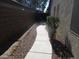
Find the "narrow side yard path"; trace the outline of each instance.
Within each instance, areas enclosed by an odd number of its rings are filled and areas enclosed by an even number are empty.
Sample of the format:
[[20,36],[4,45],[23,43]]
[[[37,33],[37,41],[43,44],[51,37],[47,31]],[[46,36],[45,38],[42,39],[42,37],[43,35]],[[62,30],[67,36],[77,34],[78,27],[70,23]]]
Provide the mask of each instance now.
[[52,57],[52,48],[49,40],[48,33],[46,29],[46,25],[39,25],[36,30],[37,30],[37,34],[36,39],[32,47],[28,53],[25,57],[24,59],[51,59]]

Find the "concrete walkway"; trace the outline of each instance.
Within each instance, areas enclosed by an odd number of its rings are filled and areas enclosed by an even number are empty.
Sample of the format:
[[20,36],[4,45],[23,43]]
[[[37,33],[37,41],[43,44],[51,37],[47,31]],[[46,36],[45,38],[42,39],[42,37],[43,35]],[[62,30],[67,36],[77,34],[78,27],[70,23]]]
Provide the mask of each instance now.
[[24,59],[52,59],[52,50],[51,45],[49,41],[48,33],[46,29],[46,25],[39,25],[36,30],[37,30],[37,33],[36,40],[33,45],[29,52],[28,53],[25,57]]

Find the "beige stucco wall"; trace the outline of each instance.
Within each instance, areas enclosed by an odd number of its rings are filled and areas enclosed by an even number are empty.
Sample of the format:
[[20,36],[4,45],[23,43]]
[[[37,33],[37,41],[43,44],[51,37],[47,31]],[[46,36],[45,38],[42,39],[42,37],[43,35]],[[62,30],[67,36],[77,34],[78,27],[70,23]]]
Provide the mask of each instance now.
[[51,14],[53,17],[54,11],[54,6],[58,7],[56,6],[59,5],[59,17],[60,21],[59,28],[57,30],[57,37],[60,41],[64,42],[63,38],[64,40],[65,38],[65,36],[69,34],[68,33],[70,30],[70,26],[72,13],[73,1],[74,0],[53,0],[53,5],[51,10]]
[[72,17],[72,15],[74,11],[73,11],[75,4],[74,5],[75,1],[79,1],[77,0],[53,0],[53,4],[51,10],[51,16],[53,16],[54,12],[54,6],[57,6],[58,3],[60,5],[59,10],[59,14],[60,24],[58,29],[57,30],[57,39],[64,43],[65,43],[65,39],[67,35],[68,37],[68,38],[70,41],[72,48],[72,52],[74,56],[75,57],[71,59],[79,59],[79,37],[73,33],[73,32],[70,28]]

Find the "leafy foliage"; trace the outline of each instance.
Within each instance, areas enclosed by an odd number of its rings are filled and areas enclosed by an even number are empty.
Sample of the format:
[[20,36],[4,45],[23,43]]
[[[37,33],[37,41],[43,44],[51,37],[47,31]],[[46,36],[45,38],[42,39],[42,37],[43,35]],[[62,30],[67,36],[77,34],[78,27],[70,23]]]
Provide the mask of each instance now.
[[53,27],[56,29],[57,29],[59,25],[59,18],[58,17],[48,16],[47,19],[47,24],[51,27],[55,26]]

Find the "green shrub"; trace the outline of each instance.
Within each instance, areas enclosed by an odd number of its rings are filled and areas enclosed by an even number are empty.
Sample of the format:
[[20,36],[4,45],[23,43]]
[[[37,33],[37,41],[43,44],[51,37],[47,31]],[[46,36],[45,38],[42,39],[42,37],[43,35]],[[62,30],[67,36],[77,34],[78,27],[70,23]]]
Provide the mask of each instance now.
[[57,29],[59,25],[59,18],[58,17],[48,16],[47,18],[47,22],[48,26],[52,27],[50,28],[55,27],[53,28]]

